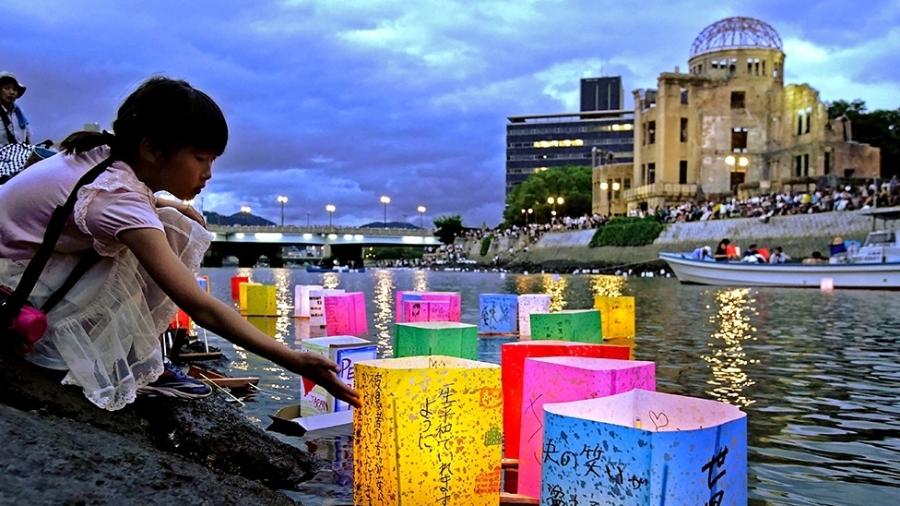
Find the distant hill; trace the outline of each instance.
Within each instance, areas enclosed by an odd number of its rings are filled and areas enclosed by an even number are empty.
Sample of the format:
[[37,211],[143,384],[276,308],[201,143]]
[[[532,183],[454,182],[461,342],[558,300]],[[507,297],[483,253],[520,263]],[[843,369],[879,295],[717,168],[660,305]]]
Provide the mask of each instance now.
[[410,223],[404,222],[399,222],[393,221],[391,222],[371,222],[360,226],[366,228],[389,228],[412,229],[419,229],[421,228]]
[[238,212],[229,216],[223,215],[211,211],[207,211],[203,213],[208,224],[213,225],[222,225],[226,226],[235,225],[260,226],[274,226],[275,223],[260,217],[247,213]]

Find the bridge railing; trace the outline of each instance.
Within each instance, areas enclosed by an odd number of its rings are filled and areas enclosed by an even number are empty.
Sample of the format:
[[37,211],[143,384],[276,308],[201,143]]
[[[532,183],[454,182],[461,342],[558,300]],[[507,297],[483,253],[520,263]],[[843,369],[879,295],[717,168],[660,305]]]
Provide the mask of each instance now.
[[330,226],[324,225],[300,226],[260,226],[238,225],[208,225],[209,232],[225,234],[236,233],[274,233],[297,234],[309,233],[318,234],[359,234],[381,236],[415,236],[428,237],[433,236],[433,230],[414,228],[365,227]]

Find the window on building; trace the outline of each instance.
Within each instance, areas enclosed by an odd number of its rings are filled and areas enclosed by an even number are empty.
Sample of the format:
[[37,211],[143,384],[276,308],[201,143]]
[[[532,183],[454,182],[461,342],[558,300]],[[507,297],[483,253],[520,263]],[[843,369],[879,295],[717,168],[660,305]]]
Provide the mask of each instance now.
[[774,67],[773,72],[773,76],[774,78],[778,78],[779,76],[779,66],[776,64]]
[[631,188],[631,179],[629,178],[625,178],[623,182],[623,189],[626,190]]
[[642,124],[642,145],[646,145],[647,143],[647,124],[646,122]]
[[731,59],[727,61],[728,65],[728,71],[729,75],[734,75],[736,72],[737,63],[737,59],[735,58],[731,58]]
[[824,153],[824,164],[823,171],[825,175],[827,175],[831,173],[831,151],[826,150]]
[[747,152],[747,143],[748,133],[746,128],[740,127],[732,128],[731,142],[732,152]]
[[745,109],[745,92],[741,91],[731,91],[731,109]]
[[803,163],[804,177],[808,177],[809,175],[809,154],[804,154],[803,157]]
[[711,60],[710,63],[711,69],[713,69],[714,70],[719,68],[719,60]]
[[688,103],[688,90],[685,88],[681,88],[680,91],[680,101],[682,105],[687,105]]
[[688,176],[688,167],[687,160],[680,160],[679,165],[679,184],[687,184]]
[[655,163],[648,163],[647,176],[647,184],[654,184],[655,182]]
[[648,129],[647,133],[648,143],[649,145],[655,144],[655,121],[650,121],[647,123]]
[[809,133],[810,131],[810,122],[812,110],[811,108],[807,108],[806,110],[805,119],[805,124],[804,133]]
[[702,74],[703,72],[703,65],[702,63],[698,65],[698,74]]
[[761,75],[764,76],[766,75],[766,62],[767,61],[763,60],[761,62]]
[[684,143],[687,142],[688,136],[688,118],[681,117],[680,122],[680,142]]
[[804,154],[802,155],[795,155],[795,177],[809,177],[809,154]]

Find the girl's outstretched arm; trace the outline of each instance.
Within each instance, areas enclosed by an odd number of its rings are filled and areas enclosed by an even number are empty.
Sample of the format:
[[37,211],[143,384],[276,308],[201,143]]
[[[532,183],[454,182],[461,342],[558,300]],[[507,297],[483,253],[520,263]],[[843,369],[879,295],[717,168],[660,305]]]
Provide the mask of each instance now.
[[322,386],[337,398],[359,408],[358,394],[337,378],[338,365],[319,355],[293,351],[264,334],[245,320],[233,309],[201,290],[196,282],[195,277],[173,252],[161,230],[146,228],[122,231],[118,237],[133,253],[150,276],[173,301],[199,324],[234,343]]

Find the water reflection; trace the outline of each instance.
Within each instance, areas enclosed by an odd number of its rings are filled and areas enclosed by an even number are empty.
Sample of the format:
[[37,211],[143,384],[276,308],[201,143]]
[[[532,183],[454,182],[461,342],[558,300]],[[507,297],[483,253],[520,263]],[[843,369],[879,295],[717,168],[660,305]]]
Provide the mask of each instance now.
[[276,289],[276,309],[278,316],[275,320],[275,332],[273,337],[280,342],[284,343],[286,338],[289,334],[289,329],[293,313],[293,294],[292,277],[290,271],[286,269],[273,269],[274,282]]
[[420,270],[414,270],[413,273],[413,281],[412,290],[421,292],[428,291],[428,271]]
[[332,272],[327,272],[322,274],[321,279],[321,285],[326,289],[336,289],[340,284],[340,278],[339,274]]
[[592,275],[590,278],[591,291],[596,296],[606,296],[615,297],[622,296],[626,282],[625,278],[621,276],[605,275]]
[[756,401],[744,395],[744,390],[755,384],[746,371],[747,366],[759,362],[747,358],[743,343],[749,340],[755,340],[756,328],[750,323],[751,317],[758,314],[755,307],[756,301],[751,295],[750,289],[722,289],[712,292],[716,305],[716,313],[710,316],[710,322],[718,326],[707,345],[710,353],[701,356],[709,364],[713,377],[706,382],[714,388],[706,392],[717,400],[744,407],[752,404]]
[[551,296],[550,311],[553,312],[565,309],[566,305],[565,291],[568,284],[568,279],[557,274],[546,274],[542,276],[543,286],[543,292]]
[[[391,335],[393,318],[394,273],[390,270],[381,269],[374,272],[374,282],[372,298],[375,310],[373,316],[376,335],[375,338],[382,357],[388,358],[393,356],[392,341]],[[414,275],[414,283],[418,282],[418,277]],[[417,276],[424,271],[416,271]]]

